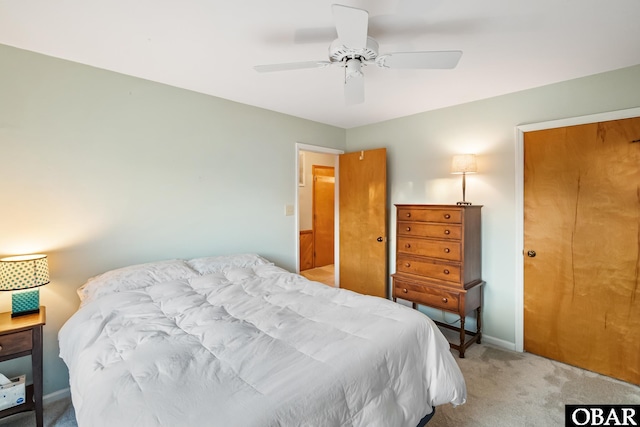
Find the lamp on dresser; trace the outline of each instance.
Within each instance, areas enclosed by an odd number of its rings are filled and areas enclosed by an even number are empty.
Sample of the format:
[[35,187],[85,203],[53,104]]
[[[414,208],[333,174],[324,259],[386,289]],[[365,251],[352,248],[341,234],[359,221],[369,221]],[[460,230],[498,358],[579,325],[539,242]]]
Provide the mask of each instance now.
[[31,255],[26,255],[9,257],[0,259],[0,290],[5,291],[12,291],[12,317],[20,316],[39,312],[39,287],[49,283],[49,271],[48,267],[47,256],[42,254],[35,254]]
[[452,160],[451,169],[451,174],[462,174],[462,192],[463,196],[462,201],[458,202],[457,201],[457,205],[471,205],[471,202],[467,202],[465,199],[466,187],[466,173],[476,173],[477,171],[476,156],[473,154],[462,154],[460,155],[455,155]]

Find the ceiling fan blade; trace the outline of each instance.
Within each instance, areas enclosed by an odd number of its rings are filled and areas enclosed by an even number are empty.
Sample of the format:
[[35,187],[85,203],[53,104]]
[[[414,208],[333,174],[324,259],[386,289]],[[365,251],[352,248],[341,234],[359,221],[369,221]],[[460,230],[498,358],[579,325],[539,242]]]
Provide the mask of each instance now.
[[337,32],[340,43],[345,46],[352,49],[366,49],[368,32],[368,11],[360,9],[337,4],[333,4],[332,9]]
[[345,82],[345,100],[347,105],[353,105],[360,104],[364,102],[364,78],[361,74],[360,76],[355,76],[348,78]]
[[303,69],[316,68],[321,68],[329,66],[331,63],[327,61],[304,61],[306,62],[285,63],[253,66],[257,72],[269,72],[282,71]]
[[456,67],[462,55],[462,51],[427,51],[423,52],[402,52],[386,54],[380,56],[375,60],[379,66],[387,68],[422,69],[451,69]]

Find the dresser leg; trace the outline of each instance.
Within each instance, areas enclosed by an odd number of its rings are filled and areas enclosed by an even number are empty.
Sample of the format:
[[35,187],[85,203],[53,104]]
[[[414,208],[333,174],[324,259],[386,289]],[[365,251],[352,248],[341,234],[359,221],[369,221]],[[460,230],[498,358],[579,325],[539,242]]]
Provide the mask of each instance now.
[[477,315],[476,324],[477,322],[477,331],[476,342],[481,345],[481,340],[482,336],[481,331],[481,326],[482,322],[481,317],[481,307],[478,307],[476,311]]
[[465,317],[461,315],[460,322],[460,343],[459,356],[460,358],[464,358],[465,348]]

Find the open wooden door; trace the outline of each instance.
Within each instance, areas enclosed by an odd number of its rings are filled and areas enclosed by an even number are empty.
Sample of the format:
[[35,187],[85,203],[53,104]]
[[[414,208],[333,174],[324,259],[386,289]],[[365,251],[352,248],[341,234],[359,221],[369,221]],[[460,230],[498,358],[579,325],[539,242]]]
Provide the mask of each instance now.
[[387,207],[386,170],[386,148],[344,154],[339,156],[339,218],[340,240],[340,287],[364,294],[387,297]]
[[634,118],[529,132],[524,137],[524,347],[526,351],[640,385],[640,281],[640,118]]

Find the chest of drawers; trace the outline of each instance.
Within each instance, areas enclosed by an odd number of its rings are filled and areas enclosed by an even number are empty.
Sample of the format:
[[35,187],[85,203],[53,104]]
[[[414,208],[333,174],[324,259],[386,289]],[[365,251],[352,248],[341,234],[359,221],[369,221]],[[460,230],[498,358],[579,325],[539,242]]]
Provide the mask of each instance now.
[[[459,332],[459,343],[452,342],[451,347],[459,351],[460,357],[464,357],[465,349],[474,342],[481,342],[481,332],[482,287],[484,283],[481,278],[481,206],[469,205],[396,205],[397,212],[396,235],[396,270],[393,276],[393,297],[394,301],[398,298],[411,301],[415,309],[419,304],[457,314],[460,318],[460,328],[441,322],[436,322],[439,326]],[[476,311],[477,328],[475,332],[466,331],[464,326],[466,316]]]

